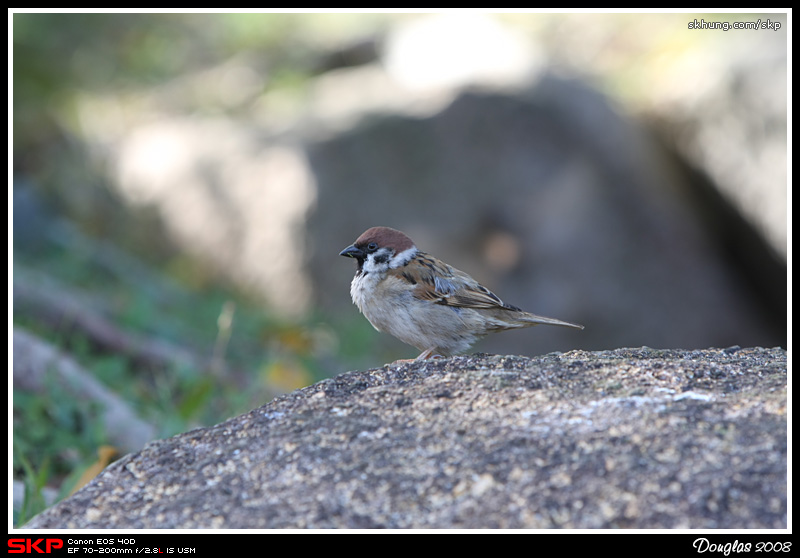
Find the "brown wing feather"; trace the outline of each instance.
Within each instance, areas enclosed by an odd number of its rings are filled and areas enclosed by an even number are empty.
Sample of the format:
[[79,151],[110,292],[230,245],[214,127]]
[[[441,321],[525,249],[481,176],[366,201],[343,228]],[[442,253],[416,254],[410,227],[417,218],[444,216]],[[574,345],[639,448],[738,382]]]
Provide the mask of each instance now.
[[417,265],[405,267],[397,271],[397,275],[412,284],[416,285],[412,295],[421,300],[429,300],[442,305],[473,308],[519,310],[518,308],[506,304],[493,293],[478,283],[472,278],[464,273],[430,257],[426,253],[421,253],[414,259]]
[[420,300],[428,300],[441,305],[456,307],[492,310],[502,310],[512,312],[518,322],[530,325],[541,324],[556,325],[583,329],[582,325],[528,313],[515,306],[505,303],[493,293],[478,283],[468,275],[423,253],[419,253],[408,265],[388,271],[395,278],[407,283],[413,296]]
[[513,306],[505,303],[489,290],[479,284],[465,286],[460,292],[447,298],[444,304],[455,306],[476,308],[489,309],[493,309],[500,308],[510,310],[519,310],[519,308]]

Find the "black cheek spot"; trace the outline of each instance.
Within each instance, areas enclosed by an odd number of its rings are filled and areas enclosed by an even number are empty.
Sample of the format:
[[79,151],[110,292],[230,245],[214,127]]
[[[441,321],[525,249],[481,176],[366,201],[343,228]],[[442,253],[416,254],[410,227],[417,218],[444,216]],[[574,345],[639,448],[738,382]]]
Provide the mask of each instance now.
[[389,255],[387,254],[379,254],[374,257],[374,262],[380,264],[385,263],[389,261]]

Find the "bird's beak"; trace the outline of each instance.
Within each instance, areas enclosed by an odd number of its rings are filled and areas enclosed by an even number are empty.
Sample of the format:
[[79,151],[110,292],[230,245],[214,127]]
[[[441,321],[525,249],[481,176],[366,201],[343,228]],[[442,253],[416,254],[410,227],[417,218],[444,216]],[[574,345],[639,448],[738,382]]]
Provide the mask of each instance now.
[[365,253],[361,250],[357,248],[353,245],[348,246],[348,247],[341,251],[339,255],[342,256],[350,257],[358,259],[362,259],[365,257]]

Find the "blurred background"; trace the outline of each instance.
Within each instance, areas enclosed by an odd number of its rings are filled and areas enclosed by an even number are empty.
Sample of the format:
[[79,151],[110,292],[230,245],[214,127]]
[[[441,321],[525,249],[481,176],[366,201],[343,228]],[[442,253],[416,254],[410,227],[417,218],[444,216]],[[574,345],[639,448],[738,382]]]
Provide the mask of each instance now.
[[351,13],[165,14],[10,13],[13,36],[13,169],[10,193],[12,300],[15,521],[22,521],[93,476],[116,456],[136,450],[150,440],[223,420],[267,402],[276,395],[345,371],[377,367],[418,351],[374,330],[351,303],[348,289],[356,263],[337,254],[369,226],[384,225],[404,230],[424,250],[469,273],[505,300],[530,311],[586,325],[583,331],[542,327],[494,335],[474,347],[474,351],[534,355],[576,349],[784,346],[787,342],[787,14],[495,14],[473,11],[430,14]]

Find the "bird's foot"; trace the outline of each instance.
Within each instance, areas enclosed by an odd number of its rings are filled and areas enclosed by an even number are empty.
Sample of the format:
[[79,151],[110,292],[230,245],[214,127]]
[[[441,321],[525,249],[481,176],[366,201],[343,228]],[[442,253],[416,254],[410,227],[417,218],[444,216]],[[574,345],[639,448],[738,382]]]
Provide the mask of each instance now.
[[392,365],[403,364],[411,363],[424,360],[431,359],[445,358],[444,356],[436,353],[434,347],[425,351],[418,356],[414,359],[400,359],[392,362]]
[[418,356],[415,360],[425,360],[431,358],[444,358],[443,356],[435,353],[435,348],[430,348],[425,351]]

